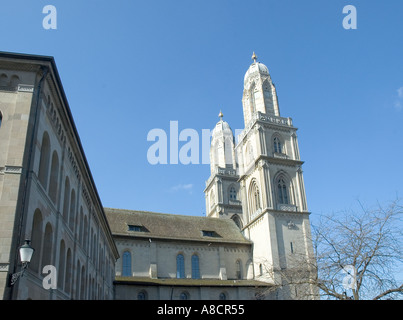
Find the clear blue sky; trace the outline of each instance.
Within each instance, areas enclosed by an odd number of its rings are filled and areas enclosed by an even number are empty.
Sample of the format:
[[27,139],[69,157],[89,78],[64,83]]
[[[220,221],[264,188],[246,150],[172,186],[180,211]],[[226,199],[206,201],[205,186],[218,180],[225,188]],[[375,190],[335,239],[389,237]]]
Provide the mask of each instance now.
[[[298,132],[309,209],[313,215],[349,209],[358,199],[369,205],[392,200],[398,195],[403,197],[403,138],[403,83],[403,1],[381,1],[322,1],[267,1],[211,0],[195,1],[134,1],[130,0],[108,1],[14,0],[1,2],[0,17],[1,41],[0,50],[54,56],[86,155],[104,206],[182,214],[201,215],[205,212],[204,187],[210,173],[209,165],[149,165],[146,152],[153,143],[146,140],[147,133],[154,128],[169,130],[169,121],[179,121],[179,129],[192,128],[198,131],[214,128],[220,108],[233,130],[243,128],[242,97],[243,77],[251,62],[251,54],[255,50],[259,61],[267,65],[277,88],[281,115],[292,118]],[[342,26],[344,5],[356,5],[358,25],[357,30],[345,30]],[[49,3],[57,8],[57,30],[44,30],[42,8]]]

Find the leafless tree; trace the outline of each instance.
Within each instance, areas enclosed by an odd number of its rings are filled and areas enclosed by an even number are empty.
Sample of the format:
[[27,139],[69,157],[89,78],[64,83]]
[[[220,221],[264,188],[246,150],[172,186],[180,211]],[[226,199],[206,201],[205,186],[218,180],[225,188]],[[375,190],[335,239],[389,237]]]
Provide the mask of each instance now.
[[317,224],[312,226],[312,241],[314,248],[314,257],[307,257],[306,254],[292,256],[293,261],[288,268],[277,268],[266,263],[265,267],[274,283],[270,290],[277,290],[287,288],[290,298],[305,299],[313,299],[318,293],[322,299],[338,299],[342,300],[351,299],[358,300],[403,299],[403,280],[396,280],[396,274],[403,278],[403,223],[402,218],[403,208],[398,199],[384,206],[378,205],[373,209],[366,208],[359,202],[360,209],[356,211],[346,211],[341,213],[321,216]]

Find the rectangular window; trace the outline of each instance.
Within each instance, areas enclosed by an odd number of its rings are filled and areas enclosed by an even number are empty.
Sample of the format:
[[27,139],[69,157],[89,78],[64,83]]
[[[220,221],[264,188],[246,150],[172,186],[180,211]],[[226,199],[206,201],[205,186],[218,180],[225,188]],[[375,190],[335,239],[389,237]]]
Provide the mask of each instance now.
[[290,244],[291,253],[294,253],[293,243],[291,241]]
[[204,230],[202,230],[202,236],[207,237],[220,237],[220,235],[214,231]]
[[147,232],[148,231],[144,226],[138,225],[128,225],[128,231],[144,232]]

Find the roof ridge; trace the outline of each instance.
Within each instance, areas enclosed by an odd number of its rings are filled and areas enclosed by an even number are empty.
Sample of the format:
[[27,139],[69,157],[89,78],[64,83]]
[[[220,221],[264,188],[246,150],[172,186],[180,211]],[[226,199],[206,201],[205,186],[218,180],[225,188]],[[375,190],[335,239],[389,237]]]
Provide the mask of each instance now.
[[157,215],[172,216],[187,217],[191,218],[206,219],[216,219],[218,222],[218,220],[222,221],[225,219],[213,218],[214,217],[200,216],[190,215],[182,214],[168,213],[164,213],[152,211],[142,210],[122,209],[116,208],[112,208],[104,207],[104,210],[121,211],[119,212],[123,213],[122,211],[126,212],[127,213],[143,213],[147,214],[148,213]]

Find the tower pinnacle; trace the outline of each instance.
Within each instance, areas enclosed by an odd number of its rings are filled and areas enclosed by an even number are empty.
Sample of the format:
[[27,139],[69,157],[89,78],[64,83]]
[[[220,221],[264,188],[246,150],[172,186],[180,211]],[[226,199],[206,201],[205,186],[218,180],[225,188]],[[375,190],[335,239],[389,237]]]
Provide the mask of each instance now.
[[257,57],[255,53],[254,51],[253,54],[251,58],[253,60],[254,60],[255,63],[257,59]]

